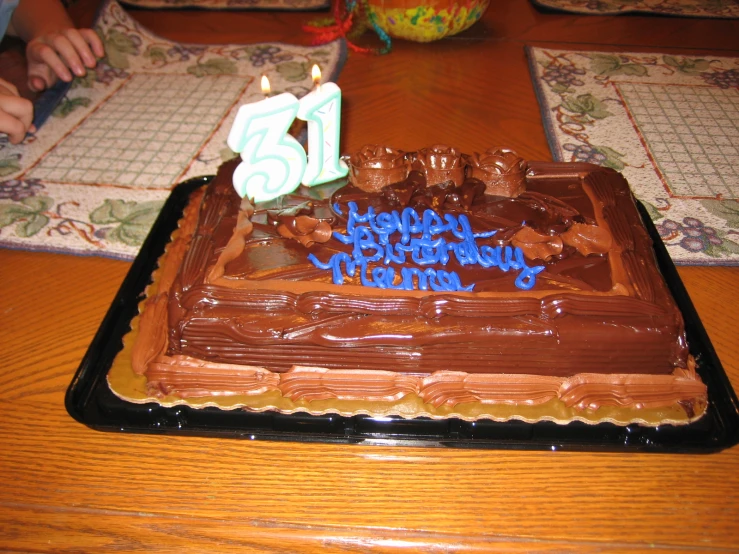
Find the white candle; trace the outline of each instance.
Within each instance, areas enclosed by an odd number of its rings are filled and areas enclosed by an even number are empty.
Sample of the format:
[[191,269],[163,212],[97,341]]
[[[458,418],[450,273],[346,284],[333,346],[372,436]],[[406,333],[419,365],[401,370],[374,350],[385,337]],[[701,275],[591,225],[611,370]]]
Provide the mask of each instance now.
[[[263,202],[294,191],[299,185],[306,169],[307,161],[304,148],[297,140],[287,133],[298,112],[300,105],[296,97],[288,92],[257,102],[240,106],[227,140],[228,146],[235,152],[240,153],[242,161],[236,169],[233,176],[233,185],[240,196],[249,198],[256,202]],[[262,88],[265,95],[269,94],[269,83],[266,77],[262,77]]]
[[313,65],[313,79],[316,84],[316,88],[301,99],[297,117],[307,122],[308,132],[308,163],[301,182],[308,186],[317,185],[347,176],[348,168],[345,162],[340,159],[341,91],[335,83],[320,84],[321,75],[318,66]]

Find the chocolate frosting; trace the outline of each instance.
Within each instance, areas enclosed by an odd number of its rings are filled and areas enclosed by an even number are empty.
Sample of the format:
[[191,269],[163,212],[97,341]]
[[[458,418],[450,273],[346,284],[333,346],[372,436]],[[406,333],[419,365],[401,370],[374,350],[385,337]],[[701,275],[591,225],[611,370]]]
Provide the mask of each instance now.
[[470,169],[470,176],[479,179],[485,183],[487,194],[510,197],[516,197],[524,191],[526,186],[525,180],[526,162],[510,149],[499,147],[487,149],[483,154],[474,153],[467,158]]
[[[462,183],[449,179],[429,184],[424,169],[456,170],[460,160],[471,159],[449,148],[433,147],[421,155],[372,146],[352,157],[357,169],[349,184],[337,183],[300,190],[262,206],[242,205],[230,182],[235,162],[224,165],[206,190],[198,215],[186,214],[180,243],[165,269],[180,267],[177,277],[160,294],[168,293],[167,347],[151,345],[148,333],[138,339],[134,351],[159,353],[141,356],[150,387],[161,394],[262,394],[265,385],[295,398],[392,398],[415,393],[429,403],[482,402],[536,403],[558,398],[586,410],[602,405],[652,406],[704,400],[706,392],[691,367],[680,314],[654,261],[650,241],[640,221],[628,185],[617,172],[588,164],[520,163],[504,150],[502,174],[525,170],[523,190],[514,197],[492,195],[466,165]],[[544,266],[531,290],[518,290],[512,272],[449,261],[448,270],[457,272],[463,283],[475,283],[474,292],[440,292],[367,288],[348,274],[343,285],[333,284],[330,273],[308,262],[309,253],[321,260],[352,249],[333,235],[345,233],[350,202],[363,213],[370,207],[377,213],[410,208],[467,217],[474,233],[496,232],[486,239],[492,247],[520,246],[529,263]],[[160,319],[162,300],[159,294],[148,299],[141,320]],[[383,178],[362,176],[362,169],[381,169]],[[355,184],[373,182],[365,191]]]
[[462,186],[465,176],[465,165],[459,152],[456,148],[450,147],[443,145],[435,145],[428,148],[422,149],[415,154],[413,165],[415,166],[425,174],[427,185],[435,185],[443,183],[450,182],[455,186]]
[[410,169],[410,163],[405,153],[394,148],[377,145],[366,145],[361,150],[348,158],[349,179],[352,184],[361,189],[369,192],[381,190],[387,184],[404,180],[407,176]]

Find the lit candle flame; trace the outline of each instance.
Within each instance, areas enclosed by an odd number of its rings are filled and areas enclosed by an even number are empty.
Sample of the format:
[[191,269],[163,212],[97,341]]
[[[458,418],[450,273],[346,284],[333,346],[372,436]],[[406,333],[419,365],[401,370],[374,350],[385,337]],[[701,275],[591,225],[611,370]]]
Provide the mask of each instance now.
[[313,82],[316,87],[320,88],[321,74],[320,67],[316,64],[315,63],[312,67],[312,78]]
[[262,75],[261,80],[261,85],[262,93],[263,93],[266,98],[270,95],[271,89],[269,81],[266,75]]

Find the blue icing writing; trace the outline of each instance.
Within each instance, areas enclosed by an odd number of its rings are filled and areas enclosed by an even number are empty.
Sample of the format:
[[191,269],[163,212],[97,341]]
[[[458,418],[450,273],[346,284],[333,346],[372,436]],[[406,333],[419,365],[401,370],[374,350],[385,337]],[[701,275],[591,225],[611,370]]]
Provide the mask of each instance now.
[[344,280],[342,269],[343,263],[347,275],[353,277],[359,269],[361,284],[365,286],[385,289],[408,290],[457,291],[471,291],[475,285],[464,287],[456,273],[430,268],[423,270],[411,267],[404,267],[400,269],[401,282],[395,285],[395,268],[378,266],[371,269],[370,273],[371,279],[367,276],[367,263],[365,259],[360,262],[352,259],[347,253],[337,253],[326,263],[321,262],[312,254],[308,254],[308,258],[318,269],[332,270],[332,276],[334,284],[343,284]]
[[[370,205],[365,214],[359,213],[356,203],[348,202],[349,211],[345,235],[335,231],[332,236],[341,243],[352,246],[352,254],[336,253],[325,264],[309,253],[308,258],[317,268],[332,271],[333,284],[344,284],[344,275],[354,277],[359,270],[361,285],[385,289],[448,291],[472,291],[475,285],[464,286],[456,273],[424,266],[440,265],[445,266],[453,256],[459,265],[479,265],[485,268],[496,267],[504,271],[514,270],[520,272],[515,281],[515,287],[529,291],[535,284],[537,274],[544,270],[544,266],[528,267],[522,251],[519,247],[478,245],[476,239],[493,237],[497,231],[474,233],[466,215],[445,214],[444,219],[432,209],[426,209],[421,216],[413,208],[406,208],[401,212],[396,211],[376,213]],[[391,264],[403,265],[411,262],[420,267],[401,267],[398,282],[396,270]],[[449,232],[459,242],[448,242],[441,234]],[[400,242],[391,242],[391,234],[400,233]],[[383,263],[368,270],[369,264],[379,263]],[[338,204],[335,209],[340,213]]]

